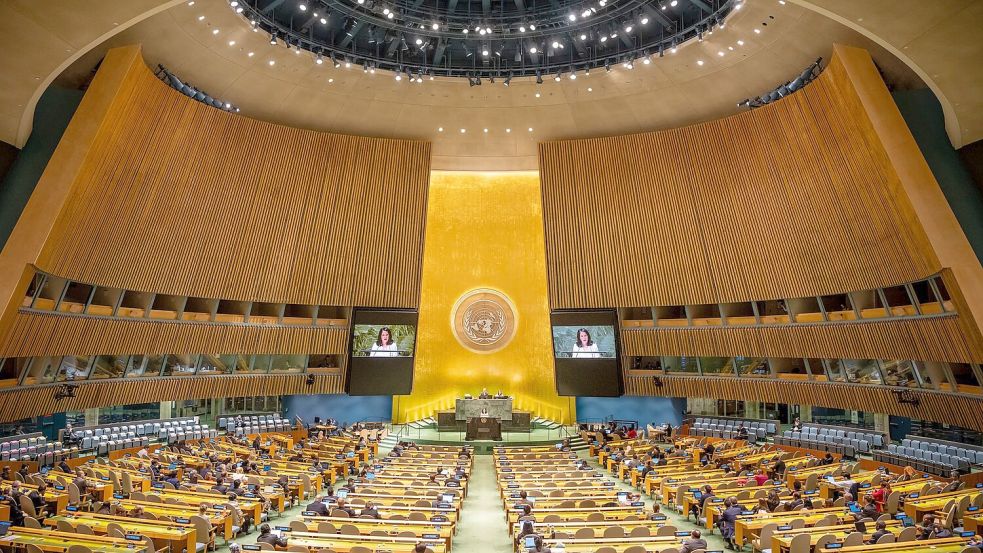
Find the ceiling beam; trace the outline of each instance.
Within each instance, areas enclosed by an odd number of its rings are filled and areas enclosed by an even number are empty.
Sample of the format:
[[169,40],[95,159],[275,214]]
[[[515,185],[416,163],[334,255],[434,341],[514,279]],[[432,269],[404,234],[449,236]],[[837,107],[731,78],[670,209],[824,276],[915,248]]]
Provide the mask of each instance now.
[[688,0],[690,3],[698,8],[702,11],[708,14],[713,13],[713,10],[711,6],[702,0]]
[[435,48],[434,56],[432,64],[435,66],[438,66],[442,63],[447,44],[445,38],[442,37],[438,39],[437,44]]
[[268,14],[274,10],[281,5],[282,5],[285,0],[274,0],[262,9],[263,14]]
[[358,19],[351,29],[351,30],[345,33],[344,37],[342,41],[339,45],[340,48],[347,48],[347,47],[359,33],[365,25],[365,20]]
[[524,13],[526,9],[525,0],[514,0],[514,2],[518,10]]

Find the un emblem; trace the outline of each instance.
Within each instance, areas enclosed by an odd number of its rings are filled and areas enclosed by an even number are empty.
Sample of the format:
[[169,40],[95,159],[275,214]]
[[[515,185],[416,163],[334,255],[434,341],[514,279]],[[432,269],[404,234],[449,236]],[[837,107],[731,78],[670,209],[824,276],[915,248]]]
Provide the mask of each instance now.
[[451,325],[456,338],[465,347],[478,353],[489,353],[505,347],[514,336],[516,324],[516,311],[508,298],[498,291],[489,289],[477,289],[464,294],[456,303],[452,311]]

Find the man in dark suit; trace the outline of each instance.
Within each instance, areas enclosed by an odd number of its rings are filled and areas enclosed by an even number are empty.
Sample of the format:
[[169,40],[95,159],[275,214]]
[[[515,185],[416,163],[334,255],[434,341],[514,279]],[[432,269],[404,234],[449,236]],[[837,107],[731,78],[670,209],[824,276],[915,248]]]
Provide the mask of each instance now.
[[876,529],[871,536],[871,538],[865,543],[871,544],[875,544],[881,537],[885,535],[892,534],[890,531],[886,530],[886,521],[876,521]]
[[360,512],[359,516],[363,517],[367,516],[371,517],[375,519],[380,519],[381,517],[376,507],[371,503],[367,503],[365,507]]
[[335,510],[346,512],[350,517],[356,517],[355,512],[352,508],[347,506],[344,500],[339,498],[336,503]]
[[679,550],[680,553],[691,553],[695,551],[703,549],[704,550],[708,547],[707,542],[702,538],[699,530],[693,530],[691,533],[689,538],[683,540],[681,548]]
[[258,543],[268,543],[274,546],[275,549],[284,549],[287,545],[287,539],[273,535],[269,524],[264,523],[260,528],[260,534],[255,541]]
[[323,501],[323,498],[316,498],[313,502],[307,505],[304,510],[317,513],[320,516],[328,516],[330,511]]
[[211,489],[220,493],[224,495],[229,492],[229,488],[224,482],[221,476],[216,479],[216,483]]

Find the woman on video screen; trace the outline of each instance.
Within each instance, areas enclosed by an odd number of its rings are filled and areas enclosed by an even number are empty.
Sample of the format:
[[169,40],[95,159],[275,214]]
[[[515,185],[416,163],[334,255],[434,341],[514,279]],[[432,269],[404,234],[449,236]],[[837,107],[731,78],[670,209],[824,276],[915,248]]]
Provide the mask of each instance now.
[[580,328],[577,332],[577,337],[571,356],[573,358],[598,358],[601,356],[598,350],[597,344],[593,341],[589,331],[585,328]]
[[392,333],[389,327],[382,327],[379,331],[375,342],[373,342],[370,353],[370,357],[395,357],[399,355],[398,348],[393,338]]

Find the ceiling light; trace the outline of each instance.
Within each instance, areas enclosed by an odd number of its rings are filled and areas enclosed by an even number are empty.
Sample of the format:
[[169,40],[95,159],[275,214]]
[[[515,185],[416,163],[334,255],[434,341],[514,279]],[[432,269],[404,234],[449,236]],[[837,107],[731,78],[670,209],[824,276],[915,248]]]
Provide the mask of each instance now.
[[561,72],[558,72],[554,78],[554,79],[556,82],[560,82],[561,80]]
[[588,92],[592,92],[592,88],[590,87],[588,87],[587,90]]
[[533,128],[531,127],[529,127],[528,130],[528,132],[533,132]]
[[631,24],[627,24],[625,28],[625,32],[629,33],[632,31],[633,27]]
[[557,49],[555,48],[559,48],[559,44],[557,41],[553,41],[551,44],[552,48]]
[[537,91],[535,94],[536,99],[541,97],[541,93]]
[[319,20],[322,25],[327,23],[327,19],[323,17]]
[[484,133],[488,133],[489,131],[489,129],[488,128],[484,128],[483,131]]
[[640,21],[641,24],[643,25],[647,25],[649,21],[649,18],[647,17],[642,17]]
[[268,42],[272,45],[276,45],[277,43],[277,39],[275,34],[271,34],[270,41]]
[[483,48],[482,53],[483,56],[488,56],[489,54],[489,50],[488,52],[487,48]]
[[722,51],[718,51],[717,55],[721,57],[722,57],[726,54]]
[[388,19],[393,19],[394,17],[394,13],[392,12],[390,12],[387,16]]
[[461,128],[459,132],[463,134],[466,133],[466,129],[465,128]]
[[575,72],[571,72],[569,76],[570,79],[572,80],[576,80],[577,78],[577,76]]
[[568,20],[572,22],[575,21],[576,21],[577,17],[575,14],[572,13],[568,15]]
[[315,63],[319,65],[323,64],[323,59],[321,54],[319,53],[318,53],[315,60]]
[[275,60],[269,60],[268,64],[271,66],[275,65]]
[[423,40],[421,38],[417,38],[415,41],[416,46],[417,45],[421,45],[423,44]]
[[533,47],[530,47],[529,51],[531,54],[535,54],[539,51],[538,50],[535,46],[531,46]]
[[585,40],[587,39],[587,35],[585,34],[581,34],[580,37],[581,40]]
[[396,81],[400,81],[402,80],[402,76],[400,72],[397,72],[394,77]]
[[607,37],[606,35],[602,35],[600,38],[600,42],[603,43],[607,41]]
[[438,30],[440,26],[439,23],[435,22],[431,25],[432,30]]
[[463,34],[467,34],[469,33],[469,29],[465,28],[461,30]]
[[229,41],[228,44],[230,46],[234,46],[236,43],[236,41],[232,40],[233,41]]
[[203,15],[201,15],[197,17],[198,21],[201,21],[205,19],[205,16]]
[[189,6],[191,6],[195,5],[195,0],[188,0],[190,1],[186,4]]
[[511,128],[506,128],[505,131],[507,133],[511,133]]
[[761,33],[761,30],[756,28],[755,30],[754,28],[754,33],[759,34]]
[[346,68],[350,68],[351,66],[351,62],[347,60],[345,62],[345,66]]
[[485,30],[487,34],[491,34],[492,33],[492,29],[490,27],[486,27]]
[[702,60],[698,60],[697,63],[699,66],[703,66],[704,65],[704,61]]
[[219,33],[219,29],[217,28],[216,28],[212,30],[212,34],[214,35],[217,35]]
[[301,11],[305,11],[307,10],[307,6],[306,4],[302,2],[298,6]]
[[438,127],[438,132],[443,132],[444,130],[444,128],[442,127]]
[[486,34],[486,31],[483,29],[479,29],[479,34],[483,36],[484,35]]
[[581,13],[581,17],[584,18],[585,18],[589,17],[592,13],[588,8]]
[[333,83],[334,81],[334,79],[333,78],[329,78],[327,82],[329,83]]
[[648,65],[651,63],[651,59],[647,57],[643,59],[643,64]]
[[673,7],[677,6],[678,2],[678,0],[671,0],[670,5],[671,6]]
[[526,31],[526,29],[524,25],[521,25],[519,28],[520,33],[525,33]]
[[252,57],[254,56],[254,52],[250,51],[252,52],[248,52],[248,57]]
[[383,10],[383,14],[386,15],[388,15],[390,12],[389,8],[384,8]]
[[536,29],[536,25],[534,24],[530,24],[529,26],[530,30],[535,31]]
[[742,40],[738,40],[737,43],[739,46],[743,46],[744,45],[744,41]]

